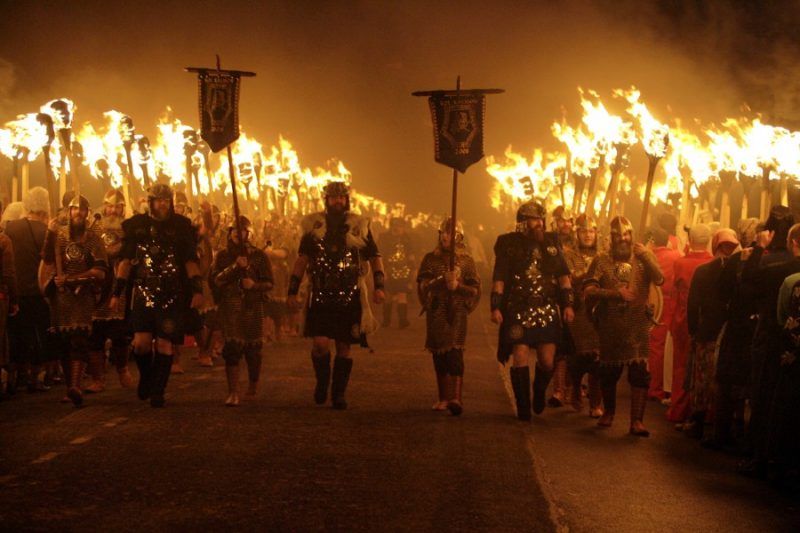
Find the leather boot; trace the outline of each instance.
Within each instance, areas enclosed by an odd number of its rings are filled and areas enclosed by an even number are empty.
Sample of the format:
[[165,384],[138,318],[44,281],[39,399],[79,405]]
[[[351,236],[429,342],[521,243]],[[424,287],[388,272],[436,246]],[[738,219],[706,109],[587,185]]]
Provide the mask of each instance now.
[[519,420],[527,421],[531,421],[531,392],[530,371],[528,366],[522,367],[510,367],[510,375],[512,386],[514,392],[517,411],[517,416]]
[[602,400],[602,394],[600,386],[600,381],[598,377],[590,373],[587,380],[588,382],[589,416],[592,418],[599,418],[603,415]]
[[349,380],[353,364],[352,358],[335,357],[334,361],[332,377],[331,392],[332,408],[339,410],[343,410],[347,408],[347,403],[345,399],[345,393]]
[[432,407],[432,410],[439,411],[443,411],[447,409],[448,397],[447,399],[448,375],[444,372],[437,372],[436,375],[437,382],[438,400]]
[[153,372],[153,352],[147,352],[143,354],[135,354],[135,358],[139,372],[139,380],[137,388],[137,394],[139,399],[143,401],[150,398],[152,384],[151,384]]
[[604,412],[598,421],[597,425],[601,427],[610,427],[612,424],[614,419],[616,403],[616,382],[612,383],[614,384],[601,387],[602,399],[603,397]]
[[172,354],[169,355],[156,352],[153,361],[153,367],[151,384],[150,401],[151,407],[158,408],[164,407],[165,403],[165,391],[171,371],[172,361]]
[[329,352],[321,356],[315,356],[312,350],[312,361],[316,377],[316,384],[314,394],[314,402],[319,405],[323,404],[327,401],[328,389],[331,378],[331,355]]
[[104,380],[105,368],[105,353],[101,351],[90,351],[88,358],[88,362],[87,369],[92,381],[89,386],[84,389],[86,393],[98,393],[105,390]]
[[114,364],[118,374],[120,385],[124,388],[131,388],[133,385],[133,379],[128,368],[129,346],[111,346],[111,358]]
[[239,395],[239,365],[238,362],[234,364],[226,364],[225,368],[229,392],[229,394],[225,402],[226,407],[234,407],[238,406],[240,402]]
[[649,437],[650,433],[643,425],[643,419],[648,397],[648,388],[644,387],[631,387],[631,417],[630,434],[635,436],[644,437]]
[[556,362],[553,377],[553,395],[547,402],[547,406],[554,408],[562,407],[566,398],[567,362],[564,358]]
[[409,327],[410,323],[408,319],[408,304],[404,303],[400,303],[398,306],[398,310],[399,328],[402,329]]
[[386,301],[383,305],[382,327],[386,328],[390,327],[391,323],[392,303],[391,301]]
[[255,397],[257,393],[258,384],[260,377],[262,362],[262,353],[260,345],[250,345],[245,348],[245,356],[248,372],[248,388],[246,394],[246,399],[251,399]]
[[552,377],[552,372],[545,370],[540,366],[537,365],[535,373],[533,389],[533,412],[538,415],[544,411],[546,404],[546,391]]
[[448,381],[449,399],[447,404],[447,408],[453,416],[458,416],[462,414],[463,410],[462,398],[463,376],[451,376],[447,376]]
[[80,384],[84,366],[82,361],[78,360],[70,360],[69,365],[70,385],[67,394],[68,397],[76,407],[81,407],[83,400],[81,388]]

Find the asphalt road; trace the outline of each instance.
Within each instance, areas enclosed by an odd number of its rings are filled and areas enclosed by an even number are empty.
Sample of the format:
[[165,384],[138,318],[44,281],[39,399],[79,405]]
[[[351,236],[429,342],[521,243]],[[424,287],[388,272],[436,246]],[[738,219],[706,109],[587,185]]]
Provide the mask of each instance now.
[[420,318],[407,331],[383,330],[372,338],[374,353],[358,349],[348,396],[350,408],[342,412],[312,404],[313,377],[307,340],[293,339],[266,347],[260,397],[237,408],[223,407],[226,390],[222,365],[206,370],[185,359],[186,374],[170,379],[167,408],[155,411],[109,377],[109,391],[87,397],[82,410],[58,403],[62,390],[36,395],[21,394],[0,404],[0,530],[181,531],[185,530],[388,531],[668,531],[791,531],[800,521],[800,504],[758,482],[738,478],[733,472],[734,459],[704,450],[666,425],[659,407],[651,407],[646,419],[654,435],[646,440],[627,436],[627,400],[622,398],[615,428],[597,431],[592,420],[566,408],[548,410],[529,425],[515,419],[505,376],[493,358],[494,331],[477,312],[473,319],[466,359],[465,413],[459,418],[429,410],[434,398],[434,377],[429,355],[422,350],[424,326]]

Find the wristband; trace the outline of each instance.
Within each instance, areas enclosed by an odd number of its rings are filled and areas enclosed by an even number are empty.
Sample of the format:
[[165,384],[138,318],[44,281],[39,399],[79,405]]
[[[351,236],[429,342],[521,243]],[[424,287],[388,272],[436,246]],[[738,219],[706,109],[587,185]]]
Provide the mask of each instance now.
[[490,297],[490,307],[491,311],[499,310],[502,303],[503,294],[498,292],[491,292]]
[[377,290],[384,290],[385,284],[385,274],[381,271],[375,271],[373,275],[374,289]]
[[113,282],[112,293],[114,297],[120,297],[126,290],[128,286],[129,280],[125,278],[116,277]]
[[289,282],[288,293],[289,296],[296,296],[299,292],[301,281],[300,277],[291,274]]
[[203,294],[202,281],[202,277],[198,275],[193,276],[189,279],[191,292],[194,294]]
[[559,290],[559,303],[562,309],[568,307],[574,307],[575,301],[575,296],[574,292],[572,288],[568,288],[561,287]]

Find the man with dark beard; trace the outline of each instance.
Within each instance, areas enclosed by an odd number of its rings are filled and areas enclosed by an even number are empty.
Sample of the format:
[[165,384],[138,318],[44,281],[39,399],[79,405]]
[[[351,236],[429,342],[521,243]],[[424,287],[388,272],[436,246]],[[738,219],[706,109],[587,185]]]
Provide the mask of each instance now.
[[[103,297],[94,310],[92,332],[89,342],[89,373],[92,378],[92,383],[85,391],[90,392],[101,392],[104,388],[103,380],[105,357],[105,345],[107,340],[111,341],[110,358],[118,372],[120,384],[125,388],[130,388],[134,382],[128,370],[128,355],[130,340],[124,311],[125,307],[124,303],[115,310],[110,309],[108,305],[113,284],[113,275],[109,274],[103,281]],[[125,213],[125,200],[123,195],[118,189],[111,189],[105,195],[103,201],[103,209],[99,219],[92,226],[93,231],[99,235],[105,247],[109,266],[109,272],[113,273],[119,262],[119,255],[122,245],[122,224]],[[124,302],[125,295],[120,295]]]
[[[329,182],[324,189],[326,211],[306,216],[302,222],[303,236],[300,243],[298,256],[290,279],[287,304],[296,309],[303,305],[298,296],[302,278],[307,270],[312,284],[306,319],[305,336],[313,338],[312,359],[317,381],[314,396],[316,404],[323,404],[327,400],[329,381],[331,386],[331,401],[334,409],[347,409],[345,394],[353,364],[350,352],[351,343],[365,343],[365,335],[375,329],[374,319],[371,315],[366,293],[364,274],[368,261],[372,269],[374,285],[374,303],[381,305],[385,300],[383,264],[369,226],[369,219],[349,212],[349,188],[344,182]],[[331,340],[336,344],[336,354],[331,378]]]
[[86,229],[89,210],[89,203],[84,197],[75,195],[68,205],[68,222],[62,225],[56,220],[51,223],[44,243],[43,258],[40,268],[40,283],[50,301],[51,326],[67,377],[68,397],[77,408],[82,405],[81,377],[88,357],[88,340],[92,324],[92,315],[95,305],[95,289],[107,274],[107,261],[105,247],[97,234]]
[[[572,388],[571,377],[568,372],[568,359],[575,353],[575,343],[570,326],[565,324],[562,330],[562,338],[557,346],[554,367],[552,396],[548,401],[548,407],[562,407],[571,395]],[[558,206],[553,212],[553,221],[552,226],[557,236],[565,256],[569,252],[574,252],[577,246],[576,236],[574,229],[575,220],[572,214],[563,206]]]
[[588,214],[582,214],[576,219],[577,247],[565,250],[564,255],[571,274],[571,284],[575,291],[575,317],[569,328],[574,345],[574,349],[568,357],[568,368],[573,387],[571,402],[574,409],[579,412],[582,410],[581,383],[584,374],[588,374],[589,415],[593,418],[598,418],[602,415],[601,396],[598,371],[599,353],[599,338],[585,307],[585,298],[583,294],[583,285],[590,266],[598,252],[597,223]]
[[585,293],[587,305],[592,310],[600,341],[600,380],[605,412],[598,422],[599,427],[611,427],[614,418],[616,403],[616,386],[624,367],[628,366],[628,379],[631,386],[631,415],[630,434],[643,437],[650,436],[643,423],[650,377],[647,367],[649,330],[652,324],[652,311],[648,307],[649,284],[662,285],[663,277],[656,258],[642,243],[633,244],[633,226],[625,216],[616,216],[610,222],[611,252],[598,255],[590,266],[585,283]]
[[531,392],[529,362],[532,352],[536,354],[537,365],[534,383],[533,411],[538,415],[544,410],[546,389],[552,376],[556,346],[562,336],[561,319],[568,323],[573,320],[573,292],[570,284],[569,271],[556,235],[544,232],[546,211],[540,203],[532,200],[520,206],[517,212],[517,231],[499,236],[494,247],[496,257],[491,298],[492,321],[500,326],[497,359],[504,364],[511,358],[513,362],[510,374],[516,401],[517,415],[520,420],[527,421],[531,420]]
[[[163,407],[165,403],[164,394],[171,368],[173,344],[183,342],[186,302],[191,297],[190,308],[196,308],[203,304],[202,283],[197,263],[196,232],[189,219],[173,212],[173,191],[165,184],[154,184],[148,192],[149,214],[138,214],[123,222],[123,243],[110,308],[118,309],[121,297],[132,283],[130,327],[134,334],[133,347],[140,374],[140,379],[137,393],[141,400],[150,399],[151,407]],[[155,339],[155,354],[153,349]]]

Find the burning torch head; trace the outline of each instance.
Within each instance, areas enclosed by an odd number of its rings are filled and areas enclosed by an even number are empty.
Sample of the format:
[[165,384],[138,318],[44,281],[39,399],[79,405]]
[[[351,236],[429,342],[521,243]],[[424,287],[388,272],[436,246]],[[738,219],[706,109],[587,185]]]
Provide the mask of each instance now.
[[[249,218],[244,215],[239,215],[239,222],[241,226],[242,236],[245,242],[248,242],[253,232],[253,228],[252,223]],[[237,226],[234,219],[232,219],[228,227],[228,237],[229,241],[239,245],[239,238],[237,232]]]
[[123,115],[120,119],[119,124],[119,133],[122,140],[123,144],[129,145],[134,142],[135,136],[135,127],[131,117],[127,115]]
[[58,99],[50,102],[50,107],[56,116],[55,122],[56,122],[60,129],[71,128],[73,119],[71,107],[68,102],[62,99]]
[[170,186],[164,183],[156,183],[151,186],[148,191],[148,202],[151,216],[158,220],[162,220],[168,218],[169,214],[174,211],[173,199],[174,193]]
[[55,138],[55,133],[53,120],[51,116],[45,113],[38,113],[36,116],[37,121],[38,121],[45,131],[47,139],[45,145],[50,146]]
[[346,212],[350,210],[350,197],[349,199],[350,190],[348,186],[345,182],[337,181],[333,181],[326,184],[324,188],[324,192],[326,211],[330,212],[333,208],[333,212]]
[[186,129],[183,131],[184,143],[184,152],[186,156],[190,156],[192,154],[197,150],[198,136],[196,131],[192,129]]
[[[442,248],[448,249],[451,245],[450,241],[452,228],[452,218],[448,217],[439,225],[439,242]],[[457,246],[462,244],[464,240],[464,230],[462,222],[456,222],[455,231],[456,244]]]

